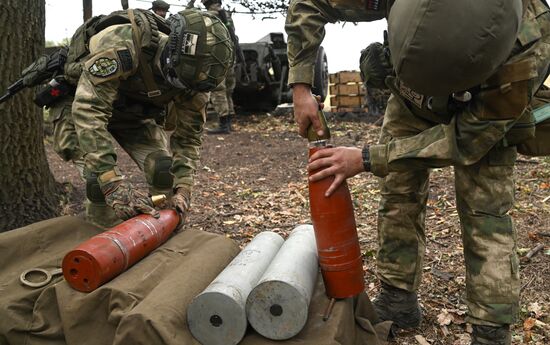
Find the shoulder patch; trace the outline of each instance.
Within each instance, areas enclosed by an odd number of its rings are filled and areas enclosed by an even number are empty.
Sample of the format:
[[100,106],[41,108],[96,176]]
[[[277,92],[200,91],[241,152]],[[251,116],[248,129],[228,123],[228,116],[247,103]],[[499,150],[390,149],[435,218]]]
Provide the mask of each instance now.
[[93,63],[87,70],[94,76],[99,77],[107,77],[112,75],[118,71],[119,65],[117,61],[113,59],[106,57],[101,57],[96,60]]
[[130,52],[127,48],[123,50],[118,50],[117,53],[119,59],[122,66],[122,70],[125,72],[131,71],[133,66],[132,57]]

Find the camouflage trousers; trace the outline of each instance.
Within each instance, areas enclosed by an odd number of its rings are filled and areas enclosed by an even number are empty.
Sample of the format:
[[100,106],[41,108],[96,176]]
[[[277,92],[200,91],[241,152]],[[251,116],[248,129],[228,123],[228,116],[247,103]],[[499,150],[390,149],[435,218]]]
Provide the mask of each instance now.
[[[509,324],[513,322],[518,308],[520,283],[519,276],[519,263],[516,251],[516,235],[512,221],[508,213],[514,202],[514,190],[513,173],[516,156],[516,147],[503,147],[498,143],[479,161],[470,165],[454,165],[454,173],[457,211],[460,219],[466,271],[466,302],[469,309],[469,321],[475,324],[490,325]],[[377,257],[378,276],[381,280],[391,285],[410,291],[416,290],[420,284],[426,244],[425,231],[425,219],[429,185],[430,169],[419,169],[405,172],[391,173],[381,180],[381,199],[378,215],[379,250]],[[432,122],[416,116],[392,95],[385,114],[380,143],[385,143],[394,138],[411,137],[436,125]],[[426,147],[432,143],[426,142]]]
[[232,96],[233,92],[235,88],[236,82],[235,72],[233,68],[230,68],[227,75],[225,80],[212,91],[210,96],[212,104],[215,110],[219,117],[223,117],[235,114]]
[[[163,128],[152,119],[142,120],[117,120],[115,115],[107,127],[112,137],[113,145],[119,144],[145,174],[151,195],[160,194],[170,195],[172,192],[171,188],[163,188],[155,185],[153,176],[155,167],[150,163],[148,158],[158,153],[170,157],[167,135]],[[84,166],[84,154],[80,148],[76,131],[71,113],[72,97],[56,104],[50,108],[50,118],[53,122],[54,129],[53,138],[53,145],[56,152],[63,160],[73,162],[79,171],[82,177],[86,182],[90,174]],[[111,226],[119,222],[112,211],[103,201],[91,200],[87,197],[86,208],[87,219],[104,226]],[[124,114],[119,114],[122,119]]]

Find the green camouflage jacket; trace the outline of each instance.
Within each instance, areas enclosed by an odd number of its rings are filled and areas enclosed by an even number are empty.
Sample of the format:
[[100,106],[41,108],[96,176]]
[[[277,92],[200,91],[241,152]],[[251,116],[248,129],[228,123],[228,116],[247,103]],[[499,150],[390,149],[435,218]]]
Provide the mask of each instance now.
[[[289,80],[289,84],[302,83],[313,85],[314,67],[318,49],[325,36],[325,31],[324,27],[326,23],[333,23],[337,21],[349,21],[354,22],[373,21],[385,18],[386,14],[386,1],[352,0],[292,0],[289,6],[285,27],[288,37]],[[377,3],[374,5],[367,5],[367,3]]]
[[[531,98],[547,76],[550,60],[550,11],[541,0],[524,0],[524,13],[516,44],[509,59],[494,75],[481,85],[481,92],[475,95],[467,108],[444,121],[433,117],[428,119],[424,109],[416,108],[402,95],[396,94],[406,109],[421,118],[427,118],[434,126],[420,134],[407,138],[398,138],[386,144],[373,145],[370,149],[371,170],[375,175],[384,176],[393,171],[407,171],[413,168],[430,168],[454,165],[468,165],[477,162],[495,145],[504,140],[503,145],[512,145],[513,138],[506,137],[525,111]],[[351,0],[291,0],[285,26],[288,36],[289,84],[300,83],[313,84],[313,72],[317,51],[324,37],[324,27],[326,23],[340,20],[349,21],[370,21],[384,18],[386,14],[385,1]],[[380,8],[373,10],[366,10],[373,3],[380,3]],[[395,107],[388,106],[387,112],[395,111]]]
[[[193,183],[193,176],[198,163],[202,132],[205,121],[205,108],[209,94],[175,89],[164,81],[161,73],[160,60],[162,50],[168,40],[167,36],[159,32],[160,38],[159,47],[151,66],[155,75],[156,82],[163,95],[157,97],[149,98],[139,71],[139,52],[132,40],[132,24],[120,24],[106,28],[91,38],[89,44],[90,55],[82,60],[83,71],[79,79],[72,108],[74,121],[80,145],[84,153],[87,167],[93,172],[100,173],[113,169],[116,165],[116,154],[107,126],[117,122],[121,125],[131,125],[132,121],[140,121],[150,118],[155,118],[171,102],[169,117],[175,118],[176,128],[172,135],[171,146],[173,161],[172,171],[175,176],[174,187],[191,187]],[[125,111],[124,105],[116,108],[116,103],[122,99],[126,100],[126,105],[143,104],[159,110],[151,115]]]

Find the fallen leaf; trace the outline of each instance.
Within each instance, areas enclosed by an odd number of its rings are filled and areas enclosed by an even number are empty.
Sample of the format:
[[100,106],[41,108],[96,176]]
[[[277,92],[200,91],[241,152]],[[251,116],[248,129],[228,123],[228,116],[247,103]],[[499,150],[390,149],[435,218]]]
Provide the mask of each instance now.
[[456,334],[454,335],[458,338],[453,342],[453,345],[469,345],[471,341],[471,338],[469,334],[465,333],[461,334]]
[[525,319],[523,326],[524,330],[527,331],[531,330],[535,325],[537,320],[534,318],[530,318],[532,317]]
[[430,345],[428,341],[421,335],[415,335],[415,338],[420,345]]
[[534,302],[529,304],[527,310],[532,313],[533,313],[535,318],[539,318],[541,317],[543,313],[542,311],[542,307],[538,302]]
[[439,325],[443,326],[450,325],[453,320],[453,318],[452,314],[449,313],[447,309],[443,309],[441,313],[437,316],[437,320],[439,324]]

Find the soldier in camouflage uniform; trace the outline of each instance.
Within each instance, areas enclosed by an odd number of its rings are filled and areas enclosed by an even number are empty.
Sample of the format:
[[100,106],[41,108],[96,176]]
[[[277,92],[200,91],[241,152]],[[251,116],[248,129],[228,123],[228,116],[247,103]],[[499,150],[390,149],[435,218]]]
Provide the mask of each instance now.
[[166,18],[166,16],[169,10],[170,6],[169,4],[162,0],[156,0],[152,2],[152,6],[151,10],[156,14],[163,18]]
[[[218,126],[211,129],[207,129],[207,134],[230,134],[232,118],[235,116],[235,112],[232,95],[236,84],[235,70],[231,68],[225,79],[216,89],[211,92],[211,101],[215,111],[218,115]],[[228,29],[232,38],[234,45],[238,46],[238,40],[235,34],[235,29],[233,21],[229,13],[222,8],[222,0],[202,0],[203,5],[205,6],[208,12],[221,19]]]
[[[50,109],[54,119],[54,146],[57,153],[64,159],[80,166],[86,181],[86,193],[89,201],[87,211],[92,220],[104,225],[111,225],[118,219],[127,219],[139,213],[157,214],[149,198],[130,184],[118,169],[114,141],[118,142],[145,174],[152,194],[162,193],[172,195],[171,203],[183,217],[189,206],[194,175],[198,162],[209,90],[214,89],[224,78],[233,61],[233,48],[226,28],[216,17],[197,10],[185,10],[169,18],[169,24],[145,11],[130,10],[111,14],[108,18],[89,21],[74,34],[65,70],[66,78],[77,86],[74,97],[57,104]],[[164,110],[169,105],[169,117],[175,129],[169,140],[162,125],[166,122]],[[89,39],[81,36],[93,30],[98,31]],[[169,36],[158,30],[164,24],[167,32],[171,32]],[[85,45],[90,48],[84,54],[80,51]]]
[[[295,117],[302,137],[311,124],[321,136],[322,128],[317,116],[317,104],[310,94],[316,53],[324,36],[324,24],[338,20],[369,21],[389,17],[390,52],[396,76],[387,78],[385,83],[392,86],[392,95],[389,99],[379,144],[360,148],[344,147],[322,150],[312,156],[308,170],[324,169],[310,178],[315,181],[332,175],[336,178],[326,194],[331,194],[342,181],[363,171],[369,171],[381,178],[381,197],[378,222],[379,248],[377,258],[377,273],[382,283],[382,291],[374,303],[381,319],[393,321],[400,328],[417,327],[421,321],[421,312],[415,292],[420,284],[426,239],[424,225],[430,168],[454,166],[457,207],[461,221],[466,271],[466,301],[468,308],[468,321],[473,324],[472,344],[511,344],[509,325],[514,322],[519,304],[519,264],[516,252],[516,234],[508,212],[514,203],[513,169],[516,156],[516,144],[530,135],[511,130],[525,116],[530,116],[529,100],[547,77],[550,59],[550,11],[542,0],[519,1],[502,2],[497,6],[499,15],[506,12],[502,6],[513,6],[511,19],[497,21],[501,26],[516,25],[510,40],[504,36],[508,49],[496,49],[503,61],[495,61],[494,69],[485,68],[469,76],[465,71],[471,72],[468,64],[454,71],[450,66],[442,72],[435,70],[446,50],[415,65],[406,60],[424,52],[420,47],[414,54],[404,48],[407,39],[398,40],[399,36],[436,32],[437,36],[445,31],[445,23],[438,27],[392,31],[392,14],[395,25],[421,25],[410,21],[425,17],[412,15],[409,5],[416,10],[430,8],[426,1],[403,0],[389,1],[292,0],[289,8],[286,25],[288,36],[289,82],[294,88]],[[448,43],[456,48],[473,47],[477,42],[449,42],[428,38],[426,42],[414,42],[435,49]],[[466,2],[434,1],[440,11],[448,9],[459,12]],[[446,93],[445,87],[463,82],[476,82],[453,91],[451,96],[435,95],[438,90]],[[440,20],[451,20],[455,17],[470,18],[479,14],[472,10],[466,17],[442,12]],[[462,23],[461,32],[475,25],[481,26],[491,22],[486,16],[485,22]],[[498,40],[492,36],[484,39],[479,46],[493,43]],[[413,84],[430,88],[429,93],[416,90]],[[476,2],[474,7],[489,4],[489,2]],[[407,78],[417,72],[424,74],[415,78]],[[459,27],[460,23],[448,23],[449,27]]]

